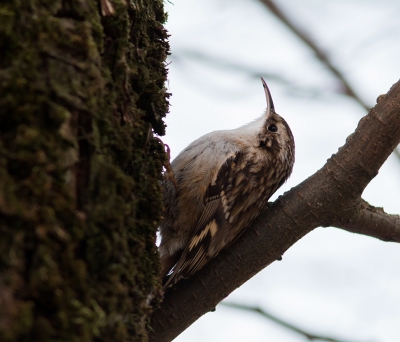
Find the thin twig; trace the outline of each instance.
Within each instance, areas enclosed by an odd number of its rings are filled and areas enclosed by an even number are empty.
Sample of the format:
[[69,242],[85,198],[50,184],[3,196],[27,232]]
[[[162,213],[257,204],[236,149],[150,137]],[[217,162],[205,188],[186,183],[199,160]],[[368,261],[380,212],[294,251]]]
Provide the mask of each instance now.
[[344,93],[353,98],[364,108],[368,111],[370,108],[361,98],[355,91],[351,86],[340,70],[336,67],[330,59],[315,42],[304,32],[291,21],[277,6],[274,1],[270,0],[258,0],[262,3],[279,19],[304,43],[312,50],[313,50],[316,56],[332,73],[339,82],[344,91]]
[[321,96],[325,91],[319,87],[306,87],[298,85],[289,79],[285,78],[282,74],[264,70],[257,69],[248,65],[223,58],[219,58],[218,56],[191,49],[182,49],[180,50],[176,50],[169,58],[177,64],[179,64],[185,58],[205,63],[220,70],[232,71],[248,75],[253,78],[259,80],[260,76],[273,80],[285,86],[290,91],[295,94],[303,94],[309,96]]
[[[297,37],[314,52],[319,61],[327,67],[339,82],[344,93],[352,98],[361,106],[368,112],[371,107],[365,103],[353,88],[348,81],[341,71],[335,66],[327,54],[320,48],[316,42],[299,27],[285,15],[281,9],[279,8],[273,0],[258,0],[263,4],[279,19],[291,30],[293,34]],[[394,148],[394,153],[400,161],[400,152],[397,147],[395,150]]]
[[310,341],[315,341],[315,340],[331,342],[346,342],[342,340],[326,336],[324,336],[312,333],[305,330],[287,322],[277,317],[258,307],[254,307],[246,305],[234,303],[226,302],[221,302],[220,305],[226,306],[231,308],[248,311],[256,313],[290,330],[300,334]]

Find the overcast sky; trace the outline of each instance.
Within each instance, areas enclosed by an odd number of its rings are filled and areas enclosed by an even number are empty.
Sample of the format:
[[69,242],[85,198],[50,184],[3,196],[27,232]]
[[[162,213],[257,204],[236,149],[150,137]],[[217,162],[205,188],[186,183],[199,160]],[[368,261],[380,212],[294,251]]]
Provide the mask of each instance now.
[[[170,59],[168,89],[172,93],[170,113],[167,117],[167,135],[161,139],[170,146],[173,158],[193,140],[210,131],[236,128],[260,116],[265,108],[265,98],[259,76],[265,78],[271,90],[276,110],[289,123],[296,140],[296,161],[292,177],[274,196],[272,200],[317,171],[355,129],[365,110],[353,100],[338,93],[338,83],[322,64],[315,59],[314,54],[286,28],[257,0],[175,0],[164,4],[170,16],[166,26],[169,31],[172,55]],[[283,260],[272,264],[229,296],[227,301],[259,306],[285,320],[316,333],[341,338],[346,341],[370,341],[391,342],[400,340],[400,245],[346,232],[335,228],[318,228],[299,241],[283,255]],[[356,0],[320,1],[316,0],[279,0],[279,4],[287,15],[313,38],[334,61],[368,105],[373,106],[378,96],[387,92],[400,76],[400,2],[393,0],[378,1]],[[206,314],[174,341],[291,342],[304,341],[304,338],[254,314],[218,306],[216,312]],[[372,205],[383,207],[388,213],[400,213],[400,160],[392,155],[362,195]]]

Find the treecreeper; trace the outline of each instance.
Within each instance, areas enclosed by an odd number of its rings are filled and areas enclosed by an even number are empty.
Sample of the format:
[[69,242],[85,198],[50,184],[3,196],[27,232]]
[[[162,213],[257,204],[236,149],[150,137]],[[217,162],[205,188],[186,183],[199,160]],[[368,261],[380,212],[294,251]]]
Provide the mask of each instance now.
[[250,123],[236,129],[211,132],[195,140],[176,157],[171,164],[174,179],[166,176],[163,182],[164,204],[165,209],[160,227],[161,241],[159,248],[161,260],[163,286],[165,290],[180,280],[191,276],[222,250],[229,247],[256,218],[264,208],[273,194],[289,177],[293,168],[295,157],[295,145],[293,135],[286,121],[276,113],[270,91],[265,81],[261,78],[266,98],[267,108],[261,117]]

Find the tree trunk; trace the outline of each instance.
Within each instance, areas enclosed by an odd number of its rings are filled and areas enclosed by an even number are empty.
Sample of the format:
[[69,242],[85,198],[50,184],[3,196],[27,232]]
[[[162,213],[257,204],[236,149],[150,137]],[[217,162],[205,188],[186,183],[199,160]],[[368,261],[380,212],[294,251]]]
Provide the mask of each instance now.
[[77,2],[68,0],[37,1],[33,0],[13,1],[0,4],[0,307],[0,341],[139,341],[148,340],[145,328],[150,309],[149,298],[156,304],[160,299],[157,282],[159,267],[154,241],[162,207],[161,192],[158,182],[166,156],[162,145],[152,134],[164,134],[163,118],[168,110],[168,95],[163,87],[166,79],[165,59],[169,49],[166,32],[162,25],[166,19],[162,0],[100,1],[89,0]]

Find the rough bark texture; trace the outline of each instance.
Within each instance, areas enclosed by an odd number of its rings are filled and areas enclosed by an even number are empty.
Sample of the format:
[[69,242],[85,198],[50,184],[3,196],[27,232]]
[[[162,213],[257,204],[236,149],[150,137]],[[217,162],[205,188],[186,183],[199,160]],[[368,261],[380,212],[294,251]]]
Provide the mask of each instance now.
[[162,204],[158,181],[165,158],[164,148],[150,133],[164,134],[163,118],[168,110],[168,96],[164,88],[166,73],[164,62],[168,51],[167,34],[162,25],[166,19],[162,0],[112,0],[114,15],[102,16],[102,7],[108,1],[38,0],[2,1],[0,8],[0,322],[0,341],[142,341],[147,339],[145,324],[151,309],[147,301],[152,290],[157,289],[158,259],[154,242]]
[[400,141],[400,81],[391,88],[386,96],[381,96],[377,104],[360,122],[355,132],[347,138],[346,144],[326,162],[323,168],[276,200],[243,235],[233,246],[221,253],[194,276],[188,280],[180,281],[166,292],[162,306],[153,313],[151,324],[153,331],[149,338],[151,342],[170,341],[178,335],[202,315],[214,309],[217,304],[238,287],[275,260],[280,260],[283,253],[306,234],[320,226],[335,226],[346,230],[371,236],[387,241],[400,242],[400,215],[387,215],[382,209],[372,207],[360,198],[366,186],[377,174],[380,167]]

